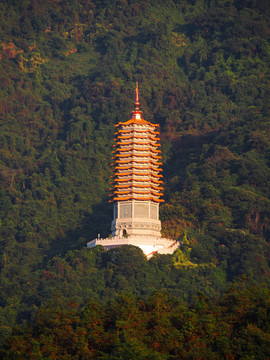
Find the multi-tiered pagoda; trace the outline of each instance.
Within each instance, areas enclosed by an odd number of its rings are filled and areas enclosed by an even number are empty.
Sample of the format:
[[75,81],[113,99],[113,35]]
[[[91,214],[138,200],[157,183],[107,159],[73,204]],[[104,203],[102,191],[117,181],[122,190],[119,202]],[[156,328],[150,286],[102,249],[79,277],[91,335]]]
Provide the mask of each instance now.
[[159,203],[165,201],[162,199],[163,183],[162,178],[160,141],[158,128],[159,124],[154,124],[143,119],[142,112],[139,108],[139,92],[137,83],[135,94],[135,109],[132,113],[132,118],[125,122],[120,122],[115,125],[115,141],[112,162],[112,168],[110,202],[114,202],[114,218],[112,222],[112,237],[105,239],[95,239],[88,243],[88,248],[101,244],[107,249],[127,244],[139,246],[144,251],[146,255],[150,255],[155,252],[164,253],[171,253],[178,247],[178,243],[172,240],[161,237],[161,223],[159,219]]

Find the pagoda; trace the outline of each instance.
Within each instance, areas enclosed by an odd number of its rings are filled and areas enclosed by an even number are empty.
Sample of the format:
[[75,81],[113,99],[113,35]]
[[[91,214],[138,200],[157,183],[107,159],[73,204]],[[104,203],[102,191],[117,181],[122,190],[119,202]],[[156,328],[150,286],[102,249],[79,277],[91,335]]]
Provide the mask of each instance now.
[[140,247],[148,257],[156,252],[161,253],[171,253],[178,248],[179,243],[173,240],[162,238],[161,233],[161,223],[159,219],[159,204],[165,201],[162,199],[163,193],[162,168],[159,132],[158,130],[159,126],[143,119],[140,108],[138,83],[136,83],[135,96],[135,109],[132,113],[131,119],[125,122],[120,122],[115,125],[115,133],[114,146],[111,168],[112,173],[111,178],[110,200],[113,204],[114,212],[114,216],[111,227],[112,232],[111,237],[104,239],[99,238],[91,241],[86,246],[90,247],[101,245],[108,249],[122,245],[131,244]]

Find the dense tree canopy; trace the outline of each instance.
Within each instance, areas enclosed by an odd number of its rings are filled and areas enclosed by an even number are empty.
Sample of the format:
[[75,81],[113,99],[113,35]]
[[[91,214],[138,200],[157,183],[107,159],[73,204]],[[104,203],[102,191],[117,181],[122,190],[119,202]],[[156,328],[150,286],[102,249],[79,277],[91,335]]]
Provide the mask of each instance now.
[[[28,358],[107,359],[110,352],[115,359],[128,358],[149,359],[194,358],[210,358],[246,358],[250,352],[263,360],[269,340],[269,329],[262,319],[269,318],[269,305],[266,300],[270,269],[270,198],[269,69],[270,9],[267,0],[170,0],[165,2],[160,0],[63,0],[59,1],[11,0],[0,3],[0,140],[0,335],[6,359]],[[114,124],[128,119],[133,108],[134,81],[139,81],[144,119],[160,124],[164,171],[165,203],[160,209],[164,235],[182,242],[181,249],[171,256],[157,256],[147,262],[141,250],[131,247],[105,252],[101,247],[88,251],[85,244],[99,233],[104,237],[109,235],[112,209],[108,202],[109,178]],[[231,283],[239,278],[245,282],[246,290],[236,288],[228,292]],[[206,305],[198,300],[198,291],[208,299]],[[257,283],[258,297],[252,296],[253,282]],[[167,312],[163,315],[157,309],[159,300]],[[158,337],[166,330],[167,345]],[[156,291],[167,291],[160,301]],[[64,344],[68,344],[64,355],[58,352]],[[147,329],[145,338],[138,337],[143,329]],[[31,323],[28,328],[20,328],[26,321]],[[91,322],[95,328],[87,328],[86,322]],[[53,348],[57,337],[60,348]],[[188,338],[189,347],[182,349]],[[58,323],[63,326],[57,335]],[[86,343],[91,336],[93,344]],[[192,339],[194,327],[197,332]]]

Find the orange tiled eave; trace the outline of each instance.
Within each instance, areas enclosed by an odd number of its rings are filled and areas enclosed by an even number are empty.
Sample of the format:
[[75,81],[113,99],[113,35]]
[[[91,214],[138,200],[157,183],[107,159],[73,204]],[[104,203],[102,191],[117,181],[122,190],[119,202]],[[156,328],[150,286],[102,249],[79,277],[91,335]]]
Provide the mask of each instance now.
[[160,132],[158,131],[154,131],[149,128],[143,129],[136,129],[122,128],[124,129],[120,129],[114,133],[114,135],[118,135],[120,133],[129,133],[133,132],[134,129],[137,132],[144,132],[142,133],[148,132],[155,135],[160,135]]
[[[163,184],[163,181],[162,180],[152,179],[136,179],[135,181],[142,182],[151,182],[149,181],[159,184]],[[117,178],[119,179],[115,179],[109,183],[111,184],[119,182],[127,182],[132,180],[134,181],[134,179],[125,179]],[[113,177],[112,175],[111,178]]]
[[147,139],[148,141],[139,142],[135,140],[134,141],[122,142],[118,142],[115,144],[113,144],[113,147],[117,147],[117,145],[126,145],[124,146],[133,144],[140,145],[146,145],[151,144],[153,146],[158,147],[162,146],[160,144],[155,142],[152,140]]
[[117,163],[123,163],[138,162],[141,164],[145,163],[149,163],[149,162],[154,164],[157,165],[162,165],[162,163],[160,162],[156,162],[156,160],[154,161],[151,159],[143,161],[141,161],[138,159],[133,159],[131,160],[115,160],[115,164],[111,164],[111,165],[115,165]]
[[[128,148],[126,149],[120,148],[116,150],[122,152],[120,151],[124,151],[125,152],[134,150],[137,151],[150,151],[148,150],[155,152],[161,153],[161,150],[157,149],[153,148],[155,149],[153,149],[149,147],[147,148]],[[141,143],[140,145],[142,145]],[[146,145],[148,145],[147,143]]]
[[154,124],[143,119],[131,119],[125,122],[118,122],[120,123],[113,125],[116,127],[120,126],[121,125],[140,124],[138,125],[149,125],[155,127],[159,127],[159,124]]
[[116,173],[113,175],[118,176],[129,176],[133,174],[135,175],[142,176],[148,176],[150,175],[154,177],[159,177],[157,178],[163,177],[162,175],[153,173],[144,173],[133,171],[128,171],[130,172],[122,173]]
[[157,199],[153,197],[146,197],[148,198],[138,197],[131,196],[129,197],[119,198],[121,197],[114,198],[111,200],[110,201],[110,202],[115,201],[125,201],[134,200],[149,201],[160,202],[164,202],[164,200],[162,199]]
[[163,193],[157,192],[154,191],[150,189],[150,190],[143,191],[139,190],[134,190],[120,191],[118,190],[112,191],[112,193],[117,194],[131,194],[135,193],[140,194],[152,194],[156,196],[163,196]]
[[[136,166],[132,164],[128,166],[116,166],[115,169],[120,170],[124,170],[136,168],[135,169],[147,170],[149,169],[156,170],[158,173],[158,171],[162,171],[164,170],[160,168],[156,168],[152,166],[146,166],[144,167]],[[113,171],[112,169],[111,171]]]
[[150,188],[150,187],[155,189],[158,190],[164,190],[164,188],[162,187],[158,187],[151,184],[144,185],[136,184],[122,185],[124,184],[115,184],[113,188],[109,189],[112,191],[115,188],[125,188],[133,186],[136,187],[146,188]]
[[127,157],[125,158],[129,157],[127,158],[131,157],[135,158],[136,157],[151,157],[157,159],[162,159],[162,157],[161,156],[157,156],[152,154],[135,154],[137,155],[129,154],[117,154],[116,153],[115,158],[118,157]]

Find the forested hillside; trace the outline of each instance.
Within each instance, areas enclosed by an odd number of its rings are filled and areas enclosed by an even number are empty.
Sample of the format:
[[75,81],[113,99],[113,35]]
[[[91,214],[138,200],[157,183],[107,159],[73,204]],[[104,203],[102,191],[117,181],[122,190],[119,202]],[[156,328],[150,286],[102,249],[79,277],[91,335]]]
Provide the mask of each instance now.
[[[126,359],[129,346],[143,349],[136,359],[171,359],[181,355],[183,359],[199,359],[199,346],[211,351],[200,358],[239,358],[243,344],[252,338],[254,355],[259,343],[269,345],[269,305],[270,249],[270,113],[269,105],[270,7],[267,0],[90,0],[5,0],[0,3],[0,116],[1,120],[0,197],[0,335],[3,346],[2,357],[9,359],[36,359],[107,359],[111,349],[115,359]],[[164,173],[165,201],[160,210],[164,236],[182,241],[181,249],[171,256],[157,256],[147,262],[140,249],[130,247],[107,251],[100,248],[86,250],[86,243],[99,233],[104,237],[109,236],[113,210],[108,199],[111,155],[115,122],[128,120],[133,109],[133,95],[136,80],[140,86],[142,108],[145,120],[160,124]],[[95,316],[102,318],[103,349],[93,339],[94,352],[79,352],[71,345],[65,349],[65,357],[55,349],[53,355],[47,348],[54,335],[47,333],[48,323],[57,311],[62,322],[68,317],[72,328],[76,329],[79,321],[95,321]],[[188,332],[201,321],[202,311],[211,320],[205,333],[199,330],[194,354],[177,350],[162,345],[159,339],[150,343],[150,333],[137,345],[137,334],[152,323],[171,323],[172,340],[176,332],[184,342],[191,341]],[[121,306],[117,308],[123,292],[130,299],[132,308],[143,318],[140,324],[128,324],[128,328],[135,326],[136,334],[129,334],[130,344],[123,338],[118,350],[115,318],[121,317]],[[206,336],[230,307],[229,300],[232,292],[237,299],[236,304],[247,301],[248,307],[241,310],[251,327],[243,336],[240,330],[244,323],[239,313],[223,317],[224,328],[215,329],[218,338],[227,325],[231,332],[224,344]],[[162,299],[162,307],[170,310],[171,302],[176,302],[175,309],[158,319],[152,319],[157,300],[155,290],[167,292]],[[182,309],[187,317],[194,316],[185,335],[177,310]],[[238,323],[243,343],[229,343],[236,335],[232,325]],[[208,298],[202,310],[200,297]],[[20,338],[21,347],[16,348],[16,335]],[[262,345],[259,359],[266,359]],[[87,332],[82,323],[81,327],[84,337]],[[261,313],[254,310],[259,303]],[[240,284],[229,290],[235,281]],[[94,315],[87,314],[92,306]],[[260,318],[268,319],[264,325]]]

